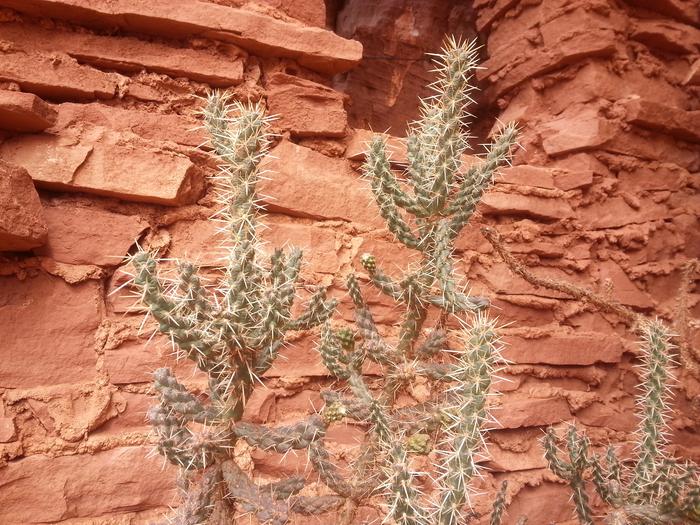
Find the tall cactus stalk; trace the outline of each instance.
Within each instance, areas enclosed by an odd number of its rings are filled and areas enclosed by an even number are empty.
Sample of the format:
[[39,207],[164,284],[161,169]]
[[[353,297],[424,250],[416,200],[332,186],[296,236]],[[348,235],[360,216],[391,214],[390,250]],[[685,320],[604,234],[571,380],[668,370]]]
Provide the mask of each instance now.
[[242,439],[252,446],[279,452],[307,448],[325,433],[325,423],[318,414],[292,426],[275,428],[241,422],[246,402],[261,377],[271,366],[283,345],[288,330],[306,330],[325,322],[334,310],[335,300],[326,300],[324,288],[317,290],[305,311],[295,318],[291,313],[302,260],[302,251],[293,248],[286,253],[276,248],[267,265],[261,263],[257,236],[258,206],[255,193],[260,162],[267,152],[269,143],[268,121],[261,106],[232,102],[224,93],[212,92],[202,114],[213,152],[221,166],[214,182],[219,209],[216,216],[225,238],[225,274],[216,288],[203,285],[195,265],[184,261],[178,263],[178,276],[172,283],[162,278],[159,271],[162,266],[153,253],[141,249],[130,258],[134,269],[133,285],[138,292],[141,303],[156,322],[159,331],[169,337],[181,355],[191,360],[209,379],[205,399],[191,392],[166,367],[156,371],[154,385],[161,401],[148,414],[158,440],[157,449],[170,461],[182,469],[184,500],[174,519],[176,524],[230,523],[235,513],[252,513],[263,523],[286,524],[290,512],[321,513],[338,507],[343,502],[337,495],[312,498],[295,496],[304,486],[303,478],[290,478],[271,485],[257,486],[233,461],[231,451],[237,440]]
[[[346,480],[332,463],[321,438],[311,447],[311,457],[326,483],[339,494],[357,504],[372,495],[384,494],[388,520],[405,525],[453,525],[466,522],[471,480],[478,474],[478,458],[484,451],[487,404],[492,378],[500,360],[497,324],[486,315],[487,300],[464,293],[465,283],[456,275],[452,258],[455,240],[466,225],[500,166],[508,163],[517,135],[513,125],[503,126],[481,159],[468,167],[462,160],[468,145],[465,124],[477,59],[475,45],[448,40],[437,59],[435,95],[421,102],[421,118],[412,125],[407,138],[408,168],[398,177],[389,160],[386,140],[378,135],[369,141],[363,172],[370,185],[381,215],[397,240],[420,255],[416,265],[397,277],[383,270],[372,253],[363,254],[360,260],[370,284],[404,308],[396,339],[383,336],[363,296],[364,278],[353,274],[347,277],[347,286],[355,311],[355,328],[336,328],[325,322],[318,350],[328,370],[349,386],[349,395],[323,391],[327,403],[323,414],[328,423],[348,417],[371,425],[355,472]],[[439,458],[439,470],[434,473],[435,494],[422,494],[419,482],[423,475],[414,470],[415,455],[426,454],[435,449]],[[429,381],[433,401],[400,407],[396,401],[419,376]],[[367,359],[381,365],[384,371],[379,388],[365,379],[361,368]],[[492,525],[500,524],[506,497],[504,492],[498,497],[491,519]],[[437,323],[429,329],[425,325],[431,310],[439,313]],[[461,328],[448,331],[447,322],[452,317]]]
[[571,485],[579,523],[586,525],[593,523],[584,481],[589,473],[594,488],[604,502],[610,506],[605,522],[611,525],[651,525],[700,523],[700,471],[697,466],[683,463],[670,457],[666,449],[669,430],[667,414],[670,406],[671,352],[673,348],[668,328],[658,321],[640,321],[639,328],[642,334],[641,393],[638,400],[640,422],[635,437],[637,452],[632,466],[623,465],[611,447],[604,459],[588,453],[589,445],[588,439],[571,427],[566,443],[570,462],[562,460],[554,431],[550,429],[544,441],[545,455],[551,470]]

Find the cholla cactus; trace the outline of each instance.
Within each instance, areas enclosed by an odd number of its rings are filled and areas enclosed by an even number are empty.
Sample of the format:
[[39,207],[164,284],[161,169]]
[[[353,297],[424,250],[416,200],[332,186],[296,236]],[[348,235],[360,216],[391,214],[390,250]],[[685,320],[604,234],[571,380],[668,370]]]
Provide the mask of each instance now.
[[[230,451],[238,438],[253,446],[280,452],[306,448],[325,433],[325,423],[318,414],[292,426],[273,428],[240,422],[246,402],[261,375],[270,368],[284,342],[287,330],[306,330],[326,321],[335,307],[335,300],[325,300],[325,289],[319,289],[312,297],[306,310],[296,318],[291,315],[302,258],[301,250],[275,250],[266,269],[259,263],[256,226],[258,211],[255,195],[259,163],[267,151],[269,142],[268,121],[261,106],[230,102],[226,95],[214,92],[208,98],[203,115],[212,148],[221,165],[220,173],[214,180],[220,210],[218,214],[226,239],[225,276],[216,288],[203,286],[194,264],[181,261],[178,276],[172,283],[159,276],[159,261],[148,251],[139,251],[130,259],[135,271],[133,285],[138,291],[141,303],[158,324],[158,330],[169,337],[180,355],[192,360],[209,379],[206,400],[187,390],[166,367],[155,372],[155,386],[161,401],[148,414],[158,438],[158,450],[169,460],[184,470],[185,499],[174,522],[184,525],[229,521],[226,509],[252,513],[263,523],[286,524],[288,512],[319,513],[336,507],[343,501],[334,496],[311,498],[293,496],[304,486],[303,479],[291,478],[263,487],[258,486],[233,462]],[[216,517],[210,517],[216,507]]]
[[588,439],[571,427],[568,433],[566,447],[570,462],[562,460],[555,433],[550,429],[544,441],[546,458],[552,471],[571,485],[579,521],[585,525],[594,523],[584,482],[586,474],[590,472],[594,488],[603,501],[611,507],[606,520],[609,525],[655,524],[653,525],[700,523],[700,476],[697,466],[685,464],[670,458],[665,448],[667,443],[670,391],[669,387],[672,345],[669,330],[660,322],[641,322],[640,329],[643,335],[642,350],[642,394],[638,399],[640,422],[635,438],[637,449],[634,465],[623,466],[612,448],[608,449],[605,460],[596,455],[590,456]]
[[[437,61],[439,77],[434,86],[436,95],[422,102],[420,119],[411,128],[407,140],[408,166],[403,179],[393,172],[384,138],[376,135],[369,144],[363,169],[381,214],[397,240],[418,253],[419,261],[398,279],[385,273],[373,254],[362,254],[361,261],[372,285],[405,308],[396,340],[382,336],[366,303],[358,277],[350,274],[346,283],[355,309],[356,333],[346,328],[334,331],[326,322],[318,349],[327,368],[339,379],[347,381],[352,395],[324,392],[326,421],[337,421],[341,416],[372,424],[352,479],[344,479],[331,461],[321,439],[310,447],[311,458],[326,483],[339,494],[357,504],[369,495],[385,493],[388,520],[405,525],[431,524],[452,525],[466,522],[470,482],[478,473],[477,462],[484,449],[485,424],[488,418],[486,402],[494,372],[498,368],[500,343],[495,323],[483,313],[489,301],[468,295],[453,268],[452,255],[455,239],[466,225],[500,165],[507,164],[517,135],[513,125],[503,127],[483,157],[471,166],[464,166],[462,158],[468,146],[464,128],[473,72],[478,63],[474,45],[448,40]],[[432,451],[440,457],[434,496],[422,495],[417,480],[422,474],[413,470],[414,456]],[[434,401],[407,407],[396,407],[397,397],[420,376],[431,383]],[[360,373],[366,358],[384,367],[383,384],[376,395]],[[502,492],[492,514],[491,525],[500,523],[506,497]],[[439,321],[429,330],[423,329],[430,308],[440,311]],[[450,333],[446,326],[451,315],[461,328]]]

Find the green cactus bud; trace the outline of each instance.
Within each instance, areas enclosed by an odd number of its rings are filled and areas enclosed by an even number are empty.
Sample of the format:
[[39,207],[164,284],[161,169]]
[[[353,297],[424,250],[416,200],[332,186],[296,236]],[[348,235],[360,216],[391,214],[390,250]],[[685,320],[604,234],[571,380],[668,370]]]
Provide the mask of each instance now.
[[355,335],[354,331],[348,328],[341,328],[334,333],[336,337],[340,343],[342,348],[347,351],[353,351],[355,344]]
[[329,425],[335,422],[341,421],[347,415],[347,411],[344,405],[340,402],[335,402],[325,406],[322,412],[322,416],[325,423]]
[[369,253],[363,253],[360,258],[361,263],[364,269],[370,273],[370,274],[375,272],[377,267],[376,263],[376,259],[374,255]]
[[432,450],[431,439],[428,434],[417,433],[407,438],[406,443],[406,449],[408,453],[420,455],[426,455]]

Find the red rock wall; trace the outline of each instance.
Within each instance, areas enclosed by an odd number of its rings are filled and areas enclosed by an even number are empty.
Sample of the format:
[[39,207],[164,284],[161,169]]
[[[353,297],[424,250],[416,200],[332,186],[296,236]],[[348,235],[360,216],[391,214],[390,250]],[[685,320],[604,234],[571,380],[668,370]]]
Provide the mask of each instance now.
[[[170,361],[168,343],[139,332],[140,316],[128,311],[132,301],[123,295],[120,259],[137,240],[169,257],[195,257],[210,273],[217,264],[215,232],[207,220],[214,208],[203,177],[214,167],[195,147],[204,140],[193,113],[209,86],[228,88],[242,98],[266,99],[281,137],[269,167],[278,173],[262,187],[270,213],[265,237],[274,244],[291,243],[306,249],[305,282],[328,285],[342,297],[342,276],[357,265],[357,254],[373,250],[388,267],[404,264],[407,254],[387,235],[357,171],[365,132],[347,125],[403,133],[405,121],[416,117],[415,99],[428,79],[424,51],[435,51],[444,32],[478,37],[485,43],[477,131],[484,136],[496,118],[521,122],[523,149],[484,201],[480,217],[458,242],[460,265],[475,291],[491,296],[507,329],[509,367],[495,411],[500,427],[493,431],[483,488],[490,491],[504,477],[511,479],[509,525],[524,512],[533,524],[568,523],[572,515],[567,491],[546,472],[538,442],[543,426],[577,419],[596,443],[627,442],[634,427],[635,343],[617,318],[593,312],[559,294],[532,287],[510,274],[478,232],[481,223],[497,226],[514,252],[539,275],[564,279],[608,292],[640,312],[673,320],[682,264],[699,253],[698,218],[700,35],[696,1],[508,0],[447,1],[383,0],[371,11],[362,0],[324,1],[0,0],[0,159],[0,247],[5,251],[0,263],[0,523],[144,524],[174,504],[173,472],[148,455],[150,439],[143,415],[149,403],[149,371]],[[320,406],[319,389],[328,383],[309,334],[294,340],[249,404],[247,419],[282,423]],[[676,453],[700,461],[697,364],[692,360],[682,369],[673,439]],[[247,459],[262,477],[306,468],[304,458],[281,458],[256,452]],[[352,447],[359,430],[340,426],[330,433],[338,449]],[[398,314],[377,295],[372,302],[379,322],[390,326]],[[697,289],[692,284],[687,299],[695,323],[699,313]],[[172,363],[195,388],[203,386],[184,363]],[[344,301],[338,313],[349,321],[352,312]]]

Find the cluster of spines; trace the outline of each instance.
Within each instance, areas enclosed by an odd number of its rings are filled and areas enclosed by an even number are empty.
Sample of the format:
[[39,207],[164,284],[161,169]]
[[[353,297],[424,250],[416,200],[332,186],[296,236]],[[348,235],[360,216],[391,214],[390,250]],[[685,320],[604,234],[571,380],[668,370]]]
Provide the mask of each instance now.
[[579,432],[572,426],[567,433],[566,446],[569,462],[563,460],[554,431],[550,428],[544,440],[545,456],[552,471],[571,485],[579,523],[592,525],[593,519],[585,484],[589,472],[596,491],[603,501],[610,505],[609,522],[621,525],[646,524],[660,525],[665,524],[700,523],[700,477],[697,466],[688,465],[670,458],[667,451],[668,415],[671,393],[669,383],[671,378],[672,352],[671,335],[667,327],[659,321],[644,321],[639,325],[642,334],[641,385],[642,394],[638,398],[640,421],[635,437],[637,451],[632,466],[626,466],[619,460],[612,447],[608,448],[605,458],[589,454],[590,444],[587,437]]
[[326,299],[325,289],[316,290],[304,312],[295,318],[291,315],[302,259],[301,251],[293,248],[287,253],[277,249],[272,253],[268,268],[259,263],[261,253],[257,236],[259,209],[256,192],[260,163],[270,145],[269,122],[261,105],[240,103],[219,92],[209,94],[203,114],[204,125],[210,136],[210,146],[220,164],[220,171],[213,179],[219,210],[214,217],[222,224],[225,276],[217,288],[204,286],[195,264],[178,260],[175,280],[163,278],[161,260],[147,250],[140,250],[129,259],[135,271],[131,284],[138,291],[139,301],[158,324],[158,330],[170,338],[178,356],[189,357],[208,377],[207,401],[192,393],[166,368],[155,371],[154,385],[161,401],[148,412],[158,440],[157,450],[186,473],[204,471],[198,482],[187,483],[188,494],[175,520],[188,525],[204,522],[212,507],[210,500],[223,492],[211,488],[221,480],[227,485],[225,499],[271,523],[285,523],[288,510],[304,513],[322,512],[338,506],[337,497],[287,499],[282,488],[266,495],[264,487],[257,487],[230,459],[230,450],[238,439],[245,439],[250,445],[284,453],[291,449],[308,448],[325,433],[325,421],[317,415],[295,425],[273,428],[240,422],[245,405],[258,379],[272,364],[283,344],[287,330],[306,330],[325,322],[333,312],[337,301]]
[[494,319],[488,319],[482,312],[474,316],[470,325],[465,327],[462,341],[463,350],[459,352],[458,363],[449,373],[449,379],[452,385],[447,391],[448,399],[443,410],[448,419],[444,427],[444,443],[441,448],[442,462],[442,470],[440,480],[440,491],[436,523],[440,525],[456,525],[462,522],[461,510],[467,501],[470,482],[478,473],[477,459],[485,452],[484,432],[488,419],[488,414],[486,404],[493,378],[502,359],[500,355],[500,343]]
[[666,457],[666,447],[668,440],[670,399],[672,395],[670,387],[672,359],[671,354],[671,335],[666,327],[658,320],[646,324],[642,329],[643,340],[641,345],[643,353],[641,368],[642,377],[641,386],[642,394],[637,399],[640,422],[636,437],[638,453],[632,485],[635,489],[649,494],[657,477],[659,466]]
[[[345,417],[370,423],[371,429],[366,453],[375,454],[381,473],[377,488],[387,494],[387,518],[406,525],[457,524],[467,503],[470,479],[477,473],[476,460],[484,448],[484,431],[487,418],[486,399],[499,355],[495,325],[482,312],[489,301],[466,294],[452,262],[454,241],[468,221],[500,165],[508,164],[517,133],[513,125],[503,127],[481,161],[464,170],[461,157],[469,145],[464,129],[471,88],[470,81],[476,65],[476,46],[449,39],[438,59],[438,81],[433,85],[436,95],[421,102],[421,118],[411,126],[407,142],[408,164],[404,180],[394,174],[384,137],[376,136],[368,143],[363,170],[388,229],[403,244],[418,251],[421,261],[397,280],[382,270],[373,254],[363,254],[360,261],[375,288],[401,304],[405,312],[398,328],[398,340],[392,344],[380,334],[355,275],[349,275],[346,284],[354,306],[356,330],[349,341],[346,329],[333,330],[328,322],[324,327],[318,349],[326,367],[339,379],[347,381],[354,397],[328,396],[324,417],[331,423]],[[412,470],[412,455],[429,453],[439,441],[444,467],[437,481],[441,494],[431,511],[415,480],[424,474]],[[394,397],[418,376],[450,384],[442,402],[419,407],[394,408]],[[444,326],[447,315],[470,312],[463,346],[451,362],[438,362],[434,358],[448,355],[448,333]],[[384,367],[384,384],[376,398],[364,382],[360,370],[366,358]],[[443,310],[439,324],[426,333],[424,327],[431,306]],[[502,494],[492,516],[492,524],[499,524],[506,496]],[[328,472],[338,472],[327,465]]]

